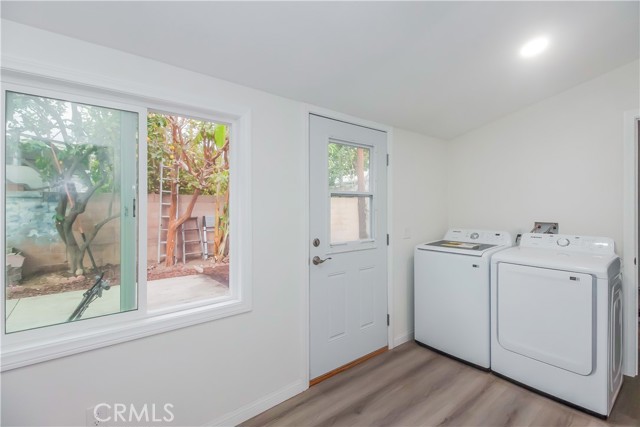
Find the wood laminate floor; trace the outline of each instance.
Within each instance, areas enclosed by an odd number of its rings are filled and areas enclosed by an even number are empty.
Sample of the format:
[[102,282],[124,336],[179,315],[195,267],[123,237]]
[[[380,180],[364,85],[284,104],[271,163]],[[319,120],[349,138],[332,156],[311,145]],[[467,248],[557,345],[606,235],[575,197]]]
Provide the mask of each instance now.
[[640,426],[640,377],[626,378],[612,413],[606,422],[544,397],[499,378],[443,356],[410,342],[400,346],[323,382],[244,423],[245,427],[262,426],[528,426]]

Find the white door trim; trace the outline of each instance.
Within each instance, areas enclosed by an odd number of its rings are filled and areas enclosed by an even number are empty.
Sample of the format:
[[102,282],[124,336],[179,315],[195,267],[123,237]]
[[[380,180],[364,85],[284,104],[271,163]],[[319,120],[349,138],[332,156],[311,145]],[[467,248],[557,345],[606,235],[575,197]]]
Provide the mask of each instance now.
[[[627,331],[638,327],[638,303],[637,299],[638,291],[638,268],[634,263],[634,258],[638,257],[638,184],[638,147],[635,121],[640,119],[640,110],[633,110],[624,112],[623,167],[623,235],[622,239],[623,253],[623,278],[625,302],[624,308],[625,312],[624,327]],[[628,376],[634,376],[638,375],[637,344],[637,334],[624,333],[624,358],[623,373]]]
[[[309,127],[310,115],[314,114],[337,120],[386,132],[387,136],[387,152],[391,159],[387,171],[387,233],[391,232],[393,215],[392,206],[393,193],[392,188],[392,175],[393,159],[392,155],[393,141],[393,128],[389,126],[308,104],[302,104],[303,131],[305,171],[305,185],[304,206],[301,206],[301,210],[304,214],[306,259],[310,259],[309,243],[310,239],[309,224],[310,209],[309,205],[310,201],[309,187],[310,183],[310,157],[309,153],[310,149]],[[301,376],[305,384],[309,384],[310,334],[309,300],[310,288],[310,263],[307,261],[301,294],[302,321],[301,332],[303,346],[303,359]],[[390,322],[387,333],[387,343],[389,350],[394,347],[393,325],[394,327],[392,272],[393,239],[390,239],[390,243],[387,248],[387,312],[390,316]]]

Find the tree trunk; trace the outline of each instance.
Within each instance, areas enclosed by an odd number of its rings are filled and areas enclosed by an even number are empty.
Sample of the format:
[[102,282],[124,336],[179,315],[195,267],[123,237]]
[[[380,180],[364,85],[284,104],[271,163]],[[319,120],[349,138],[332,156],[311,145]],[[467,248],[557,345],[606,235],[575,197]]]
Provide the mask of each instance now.
[[220,242],[220,223],[219,219],[220,215],[220,202],[219,198],[220,188],[219,182],[216,187],[214,202],[214,239],[213,237],[214,246],[213,250],[214,258],[217,262],[218,257]]
[[61,192],[59,196],[58,204],[56,208],[56,213],[55,226],[60,238],[65,245],[69,272],[77,275],[84,274],[83,260],[85,252],[81,250],[73,233],[73,225],[78,215],[76,212],[70,212],[68,215],[66,211],[68,206],[70,196],[68,192],[63,193]]
[[[170,266],[174,265],[174,258],[177,235],[177,227],[175,224],[177,216],[178,189],[177,184],[175,179],[172,179],[170,186],[170,204],[167,225],[167,230],[165,258],[165,265]],[[162,204],[162,195],[160,201]]]
[[222,260],[225,256],[227,252],[227,246],[229,231],[228,209],[229,205],[229,189],[227,185],[227,189],[224,195],[225,199],[221,209],[222,211],[222,215],[226,218],[226,222],[224,225],[220,214],[216,213],[216,228],[217,232],[216,245],[216,260]]
[[59,193],[59,197],[58,204],[56,208],[56,213],[55,226],[59,236],[65,245],[66,247],[66,238],[64,230],[64,220],[59,220],[59,218],[64,218],[65,216],[67,204],[67,196],[63,193]]
[[[369,238],[367,230],[366,211],[365,197],[357,197],[358,212],[359,234],[359,239],[365,239]],[[365,191],[364,162],[364,148],[357,148],[356,171],[358,184],[357,188],[359,192]]]
[[[167,250],[165,264],[166,266],[170,266],[174,265],[174,260],[175,248],[177,240],[177,230],[186,220],[190,218],[197,200],[201,191],[196,188],[183,214],[177,218],[170,217],[169,220],[167,242]],[[173,201],[169,212],[173,211],[175,214],[175,209]],[[172,198],[173,200],[173,189],[172,191]],[[177,193],[176,198],[177,200]]]
[[64,220],[63,227],[65,237],[67,254],[69,266],[69,272],[78,275],[84,274],[83,261],[83,252],[81,251],[73,232],[73,222],[66,219]]
[[166,251],[165,266],[170,266],[174,265],[174,261],[175,249],[177,238],[177,231],[178,225],[176,224],[176,220],[171,220],[170,218],[167,233]]

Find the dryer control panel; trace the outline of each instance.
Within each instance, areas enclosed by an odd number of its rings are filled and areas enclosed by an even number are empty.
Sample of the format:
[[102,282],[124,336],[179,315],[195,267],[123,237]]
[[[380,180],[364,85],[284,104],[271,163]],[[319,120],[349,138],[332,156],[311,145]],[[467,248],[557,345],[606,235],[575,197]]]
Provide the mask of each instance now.
[[527,233],[522,236],[520,243],[520,247],[528,247],[548,249],[561,249],[567,251],[582,252],[604,254],[615,254],[615,248],[613,239],[605,237],[581,236],[558,234],[549,234]]
[[514,244],[510,233],[503,231],[480,230],[468,229],[451,229],[444,235],[444,240],[448,240],[460,242],[466,242],[482,244],[489,244],[499,246],[510,246]]

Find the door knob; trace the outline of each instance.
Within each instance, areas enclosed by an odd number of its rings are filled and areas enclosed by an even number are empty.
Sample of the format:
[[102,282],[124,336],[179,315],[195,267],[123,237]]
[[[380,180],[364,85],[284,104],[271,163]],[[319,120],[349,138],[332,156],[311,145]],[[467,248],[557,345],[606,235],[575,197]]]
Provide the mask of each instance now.
[[332,259],[331,257],[325,258],[327,259],[322,259],[318,256],[314,256],[312,260],[312,261],[314,265],[318,265],[323,263],[328,260]]

